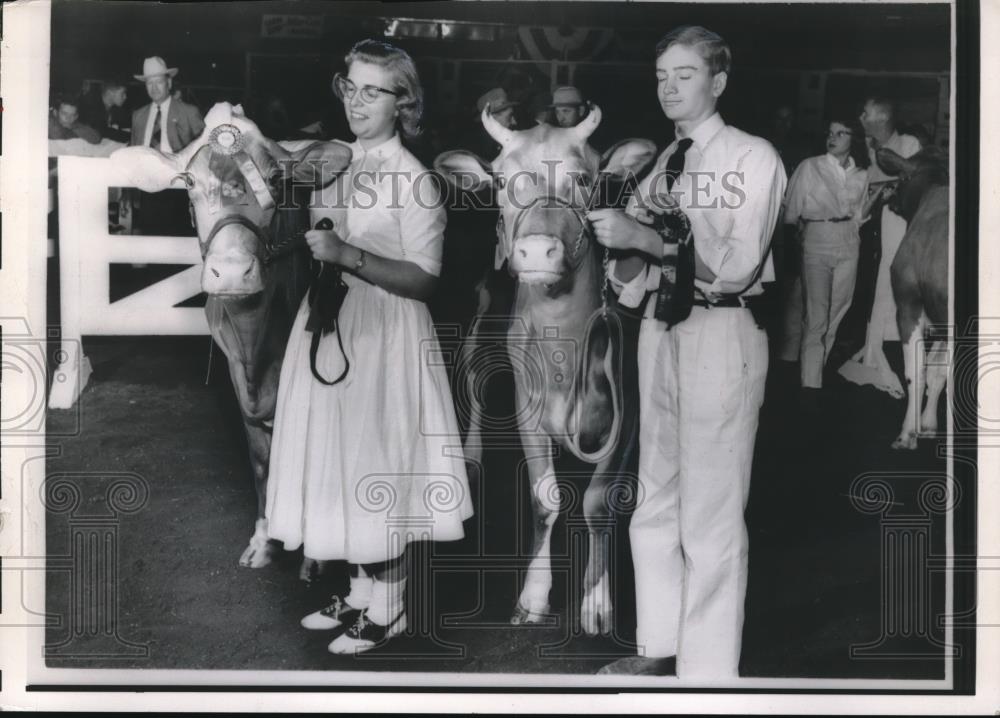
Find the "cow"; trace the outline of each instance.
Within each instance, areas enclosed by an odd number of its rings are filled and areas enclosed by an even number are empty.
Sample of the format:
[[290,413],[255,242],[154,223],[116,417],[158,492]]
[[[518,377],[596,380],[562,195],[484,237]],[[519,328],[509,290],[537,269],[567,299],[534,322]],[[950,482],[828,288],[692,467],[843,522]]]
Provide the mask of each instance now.
[[[601,156],[587,142],[602,118],[597,106],[576,128],[557,128],[544,124],[522,131],[506,129],[490,115],[488,106],[482,113],[483,126],[502,148],[492,163],[461,149],[438,155],[434,168],[459,188],[476,192],[494,186],[499,207],[498,238],[511,273],[518,279],[506,346],[513,366],[518,425],[531,489],[533,540],[529,567],[510,622],[516,625],[538,623],[548,616],[551,585],[550,540],[562,499],[553,466],[554,441],[583,461],[597,465],[582,498],[590,547],[579,624],[590,635],[613,631],[613,614],[608,571],[611,526],[608,519],[618,491],[613,484],[615,449],[624,420],[619,381],[621,358],[614,308],[606,304],[606,263],[585,216],[601,176],[636,176],[655,157],[656,145],[649,140],[624,140]],[[469,396],[476,397],[478,388],[470,386]]]
[[[938,428],[937,408],[940,395],[947,382],[948,363],[945,340],[933,340],[930,352],[933,361],[927,362],[923,340],[929,326],[944,327],[948,324],[949,252],[949,178],[947,153],[939,148],[930,146],[910,158],[903,158],[891,150],[881,147],[877,152],[877,162],[887,174],[898,175],[898,184],[889,206],[907,221],[907,229],[890,267],[890,275],[900,339],[904,348],[904,368],[908,394],[907,407],[900,434],[891,446],[897,449],[916,449],[919,434],[934,434]],[[926,404],[917,422],[926,387]]]
[[339,142],[310,142],[292,151],[263,136],[255,124],[243,114],[242,107],[219,102],[206,116],[203,134],[175,156],[147,147],[130,147],[115,151],[110,160],[120,164],[132,185],[151,193],[174,187],[188,190],[203,263],[200,286],[208,296],[205,308],[211,335],[225,354],[244,423],[257,498],[255,530],[238,563],[254,569],[268,564],[276,551],[276,542],[270,541],[264,516],[272,429],[281,364],[291,326],[309,282],[309,254],[296,241],[308,227],[308,192],[328,184],[350,164],[351,149]]

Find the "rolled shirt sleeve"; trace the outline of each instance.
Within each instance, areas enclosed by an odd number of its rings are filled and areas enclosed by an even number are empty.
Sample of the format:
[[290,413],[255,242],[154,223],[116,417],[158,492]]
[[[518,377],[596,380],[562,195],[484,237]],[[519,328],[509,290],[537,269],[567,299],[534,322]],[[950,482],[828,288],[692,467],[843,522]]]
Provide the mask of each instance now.
[[700,222],[695,227],[695,247],[703,262],[717,277],[710,289],[714,292],[742,292],[753,282],[757,270],[765,260],[770,240],[779,215],[786,182],[785,171],[777,153],[766,141],[758,140],[747,147],[736,163],[733,184],[740,189],[734,194],[738,199],[728,207],[712,208],[712,221]]
[[657,290],[660,273],[656,271],[652,264],[645,264],[635,277],[627,282],[623,282],[616,275],[617,260],[609,260],[608,274],[610,283],[614,292],[618,295],[620,305],[630,308],[636,308],[640,305],[648,291]]

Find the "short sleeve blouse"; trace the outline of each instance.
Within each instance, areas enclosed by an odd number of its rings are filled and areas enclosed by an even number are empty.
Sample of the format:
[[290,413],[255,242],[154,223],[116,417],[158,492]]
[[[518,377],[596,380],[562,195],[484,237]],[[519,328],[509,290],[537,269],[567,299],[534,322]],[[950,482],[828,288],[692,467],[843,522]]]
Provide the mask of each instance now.
[[429,171],[402,145],[399,135],[367,151],[357,142],[351,144],[353,158],[348,170],[329,186],[313,194],[311,217],[313,225],[322,218],[329,217],[334,223],[334,228],[348,244],[387,258],[411,262],[433,276],[440,274],[446,214],[434,179]]

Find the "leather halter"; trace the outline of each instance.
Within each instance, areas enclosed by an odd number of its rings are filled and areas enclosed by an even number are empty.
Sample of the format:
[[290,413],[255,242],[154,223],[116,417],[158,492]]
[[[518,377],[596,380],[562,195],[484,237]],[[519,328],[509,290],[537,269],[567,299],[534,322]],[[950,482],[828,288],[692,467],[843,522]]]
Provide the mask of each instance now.
[[[585,215],[585,211],[575,206],[568,201],[552,194],[545,194],[535,198],[526,206],[518,209],[514,217],[510,241],[506,237],[504,216],[502,210],[499,214],[496,229],[498,241],[503,248],[505,256],[510,259],[513,252],[513,245],[517,237],[517,233],[524,218],[528,211],[543,202],[551,202],[560,208],[571,211],[580,225],[580,230],[572,246],[569,258],[572,266],[578,265],[582,258],[581,250],[584,245],[584,239],[588,234],[592,235],[589,229],[590,225]],[[596,185],[596,181],[590,186],[591,197],[593,197],[593,190]]]
[[223,217],[217,221],[208,234],[202,245],[207,250],[216,236],[224,227],[236,224],[240,225],[250,230],[255,236],[257,240],[265,259],[270,259],[271,249],[271,244],[269,234],[264,228],[260,227],[244,216],[238,213],[234,213]]

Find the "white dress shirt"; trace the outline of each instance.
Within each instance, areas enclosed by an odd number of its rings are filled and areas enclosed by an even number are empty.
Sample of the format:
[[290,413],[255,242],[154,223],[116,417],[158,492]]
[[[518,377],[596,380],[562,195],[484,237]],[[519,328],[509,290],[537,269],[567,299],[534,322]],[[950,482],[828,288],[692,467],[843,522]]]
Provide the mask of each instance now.
[[[722,293],[758,294],[763,291],[762,282],[774,281],[774,272],[768,248],[780,211],[787,179],[779,154],[769,142],[726,124],[716,112],[689,133],[693,143],[685,155],[685,166],[670,192],[690,221],[696,250],[702,261],[717,277],[711,284],[696,278],[696,286],[707,295]],[[649,264],[627,283],[614,277],[614,265],[610,269],[611,280],[624,306],[637,307],[647,291],[658,290],[661,275],[660,266]],[[677,146],[676,140],[659,157],[653,170],[639,185],[626,210],[634,216],[654,196],[666,193],[666,162]]]
[[[170,105],[172,97],[168,95],[167,99],[162,102],[159,106],[161,115],[160,120],[160,144],[158,148],[161,152],[168,153],[173,153],[167,135],[167,122]],[[143,142],[143,146],[149,146],[154,130],[154,122],[157,111],[156,103],[152,103],[149,114],[147,119]]]

